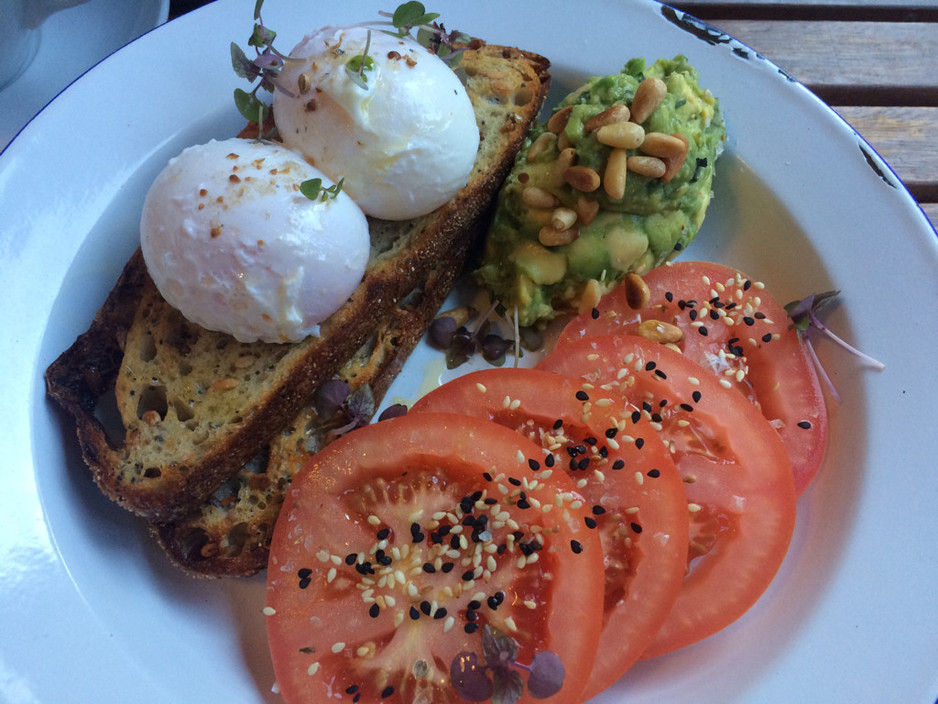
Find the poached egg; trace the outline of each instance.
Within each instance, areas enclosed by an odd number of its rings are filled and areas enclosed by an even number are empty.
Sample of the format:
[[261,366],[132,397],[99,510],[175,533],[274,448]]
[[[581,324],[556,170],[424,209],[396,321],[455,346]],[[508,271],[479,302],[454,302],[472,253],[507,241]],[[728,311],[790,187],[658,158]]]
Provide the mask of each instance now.
[[[300,40],[281,72],[273,102],[274,118],[284,144],[299,152],[334,181],[344,177],[347,191],[367,215],[381,219],[404,220],[428,213],[450,200],[467,181],[476,159],[480,138],[472,104],[459,78],[444,61],[411,38],[390,36],[376,27],[326,27]],[[364,53],[367,45],[363,87],[348,75],[349,62]]]
[[230,334],[240,341],[295,342],[319,333],[319,324],[337,310],[361,282],[369,256],[369,231],[365,214],[344,192],[324,193],[312,200],[299,191],[301,182],[320,178],[324,189],[333,183],[298,154],[282,146],[251,140],[235,138],[189,147],[167,164],[147,192],[141,219],[141,248],[149,272],[161,295],[191,321],[206,328]]

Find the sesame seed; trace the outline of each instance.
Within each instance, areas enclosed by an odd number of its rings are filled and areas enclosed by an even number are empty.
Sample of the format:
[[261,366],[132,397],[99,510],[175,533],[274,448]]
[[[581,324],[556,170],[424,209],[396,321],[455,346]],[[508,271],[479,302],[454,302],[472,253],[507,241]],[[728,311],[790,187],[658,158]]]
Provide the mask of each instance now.
[[690,513],[696,513],[703,509],[702,508],[699,504],[693,503],[689,503],[688,505],[688,509]]
[[274,608],[267,606],[265,606],[262,611],[262,613],[266,616],[271,616],[276,614],[276,610]]
[[331,651],[336,654],[340,652],[344,649],[346,644],[340,641],[335,643],[331,647]]
[[319,662],[313,662],[307,669],[307,674],[311,676],[315,675],[318,670],[320,666]]
[[381,521],[377,516],[372,514],[368,516],[367,520],[369,524],[374,525],[380,525]]

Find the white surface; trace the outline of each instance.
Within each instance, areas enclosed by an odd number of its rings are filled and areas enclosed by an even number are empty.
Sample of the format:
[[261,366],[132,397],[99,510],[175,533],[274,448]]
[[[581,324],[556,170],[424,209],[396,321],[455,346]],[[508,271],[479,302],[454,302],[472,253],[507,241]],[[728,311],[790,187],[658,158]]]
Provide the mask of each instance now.
[[[572,3],[556,6],[548,23],[540,1],[487,1],[442,8],[448,26],[543,53],[553,59],[558,96],[589,74],[616,71],[628,57],[687,54],[723,104],[732,137],[718,171],[715,205],[690,254],[735,265],[767,282],[783,300],[834,287],[843,289],[842,301],[827,321],[844,337],[888,366],[875,373],[823,341],[818,347],[844,399],[832,412],[832,442],[823,473],[802,500],[794,544],[777,580],[757,606],[732,628],[700,644],[636,667],[603,702],[894,702],[932,704],[938,694],[938,489],[934,352],[938,345],[938,239],[896,178],[855,134],[805,90],[739,45],[705,41],[663,19],[660,7],[644,0],[595,2],[597,16],[609,18],[598,31]],[[0,279],[4,286],[0,422],[4,484],[0,500],[0,698],[12,702],[275,702],[261,614],[263,580],[196,581],[174,572],[137,521],[97,493],[80,459],[72,430],[44,395],[42,371],[87,326],[136,243],[137,221],[146,187],[169,156],[189,144],[235,133],[241,123],[230,98],[238,82],[229,66],[228,43],[248,37],[254,0],[224,0],[154,30],[93,69],[38,116],[0,158]],[[387,6],[378,3],[325,3],[312,10],[308,0],[272,0],[265,9],[266,23],[279,30],[287,47],[316,25],[366,19]],[[391,394],[412,398],[425,375],[426,362],[418,355]]]
[[[85,4],[60,11],[48,18],[38,30],[36,55],[23,72],[0,92],[0,149],[6,146],[26,123],[62,90],[88,69],[130,41],[166,21],[169,9],[169,0],[91,0]],[[106,103],[99,108],[108,109]]]

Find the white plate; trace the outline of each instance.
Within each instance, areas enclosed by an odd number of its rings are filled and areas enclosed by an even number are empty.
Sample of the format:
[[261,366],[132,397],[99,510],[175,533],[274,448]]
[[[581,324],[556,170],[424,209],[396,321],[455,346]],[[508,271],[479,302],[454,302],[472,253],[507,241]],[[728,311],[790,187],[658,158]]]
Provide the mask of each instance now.
[[[843,290],[842,302],[828,319],[835,330],[888,366],[877,373],[823,341],[819,350],[844,399],[832,409],[832,443],[823,473],[802,500],[794,544],[776,582],[757,606],[733,627],[707,641],[637,667],[601,700],[609,702],[934,702],[938,691],[938,476],[936,472],[938,397],[931,357],[938,346],[938,239],[888,166],[852,130],[797,83],[741,44],[676,16],[649,0],[592,2],[590,14],[604,19],[590,24],[581,5],[487,0],[443,9],[447,23],[496,42],[523,46],[552,58],[558,95],[590,74],[614,72],[631,56],[688,55],[724,106],[731,137],[719,169],[714,207],[690,254],[735,265],[767,282],[784,300],[835,287]],[[136,244],[138,215],[147,184],[169,156],[189,144],[234,133],[241,124],[230,97],[238,82],[230,68],[228,43],[248,38],[254,0],[224,0],[158,28],[94,67],[31,122],[0,157],[0,278],[4,291],[0,345],[0,448],[3,452],[0,533],[0,697],[12,702],[277,702],[262,624],[263,580],[217,581],[190,580],[170,568],[139,522],[103,498],[89,481],[70,427],[44,395],[43,370],[85,328]],[[286,48],[317,25],[370,19],[388,3],[317,3],[300,0],[269,0],[264,17]],[[426,372],[421,349],[391,394],[413,398]]]
[[0,92],[0,148],[1,150],[38,111],[82,73],[130,41],[166,21],[169,9],[169,0],[136,0],[132,2],[114,2],[110,0],[89,0],[82,5],[65,9],[51,16],[40,26],[38,48],[32,61],[15,80]]

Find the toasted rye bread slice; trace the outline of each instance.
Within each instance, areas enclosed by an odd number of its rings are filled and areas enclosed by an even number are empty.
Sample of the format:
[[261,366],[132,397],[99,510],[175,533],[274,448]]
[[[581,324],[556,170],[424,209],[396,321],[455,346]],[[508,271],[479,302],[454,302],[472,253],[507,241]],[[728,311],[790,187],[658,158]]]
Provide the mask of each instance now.
[[[426,216],[404,222],[371,221],[372,252],[364,279],[349,300],[321,326],[321,335],[296,344],[244,343],[189,323],[160,297],[137,253],[88,330],[48,368],[46,376],[48,394],[74,416],[83,456],[101,490],[121,505],[154,523],[174,522],[194,511],[295,419],[320,384],[331,377],[361,348],[397,303],[425,286],[441,261],[462,264],[466,251],[539,111],[549,84],[548,60],[521,50],[478,43],[464,53],[461,65],[482,137],[476,164],[466,185],[452,201]],[[122,430],[111,434],[97,416],[99,401],[114,389]]]
[[[325,418],[318,416],[311,403],[262,452],[214,492],[207,501],[180,521],[151,525],[152,532],[174,563],[192,575],[200,577],[249,576],[266,567],[274,525],[293,477],[310,457],[334,438],[330,433],[346,420],[342,414]],[[368,388],[377,408],[407,358],[418,343],[461,271],[461,256],[440,265],[417,296],[393,308],[380,328],[338,372],[337,378],[347,382],[352,392]]]

